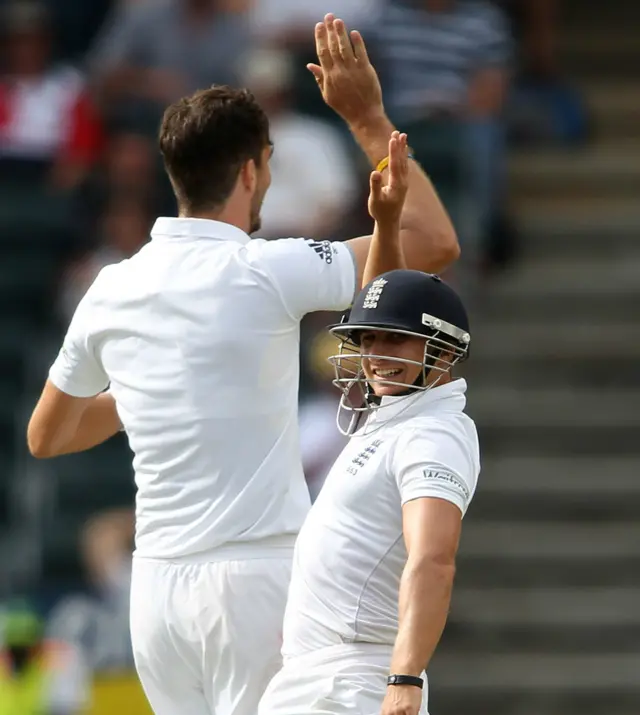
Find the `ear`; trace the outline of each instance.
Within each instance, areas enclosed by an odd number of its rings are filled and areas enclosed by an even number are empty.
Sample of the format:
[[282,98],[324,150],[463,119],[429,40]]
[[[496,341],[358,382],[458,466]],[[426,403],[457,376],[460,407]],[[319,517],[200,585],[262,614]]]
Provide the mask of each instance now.
[[250,159],[241,167],[240,174],[240,180],[241,184],[247,193],[253,194],[255,191],[257,183],[257,168],[254,159]]

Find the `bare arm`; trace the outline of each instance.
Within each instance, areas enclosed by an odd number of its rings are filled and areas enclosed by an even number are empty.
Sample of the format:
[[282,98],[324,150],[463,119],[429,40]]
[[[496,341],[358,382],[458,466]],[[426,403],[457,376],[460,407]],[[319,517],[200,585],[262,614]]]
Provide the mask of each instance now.
[[[400,237],[408,268],[437,274],[458,259],[460,251],[454,227],[430,180],[416,161],[410,161],[408,189],[400,224]],[[386,155],[385,143],[383,137],[395,129],[385,114],[364,123],[350,125],[351,132],[373,166],[377,165]],[[351,244],[354,251],[366,251],[368,237],[352,239]]]
[[[455,572],[455,560],[461,528],[461,513],[458,507],[447,501],[438,498],[424,497],[407,502],[403,507],[403,530],[408,556],[401,580],[399,596],[399,628],[390,666],[390,674],[420,676],[427,667],[443,632],[449,608]],[[414,685],[388,685],[380,715],[418,715],[422,699],[422,691]]]
[[57,388],[49,379],[31,417],[27,431],[27,441],[30,452],[35,458],[48,458],[87,450],[104,442],[116,434],[122,426],[116,410],[115,400],[111,394],[107,392],[88,398],[79,398],[68,395]]
[[[374,168],[387,156],[389,138],[396,129],[385,114],[378,77],[370,62],[362,36],[357,32],[348,33],[343,22],[328,15],[324,22],[317,25],[315,35],[320,65],[308,65],[318,84],[324,99],[345,121]],[[400,224],[400,240],[408,268],[430,272],[440,271],[456,260],[460,252],[454,228],[430,180],[416,162],[410,162],[408,189]],[[362,279],[371,236],[352,239],[349,243],[358,261],[359,275]]]
[[450,502],[435,498],[422,498],[407,502],[403,508],[403,530],[408,556],[401,581],[399,599],[399,629],[391,664],[391,672],[419,676],[426,668],[441,637],[448,613],[455,572],[455,560],[461,529],[461,513],[458,507]]

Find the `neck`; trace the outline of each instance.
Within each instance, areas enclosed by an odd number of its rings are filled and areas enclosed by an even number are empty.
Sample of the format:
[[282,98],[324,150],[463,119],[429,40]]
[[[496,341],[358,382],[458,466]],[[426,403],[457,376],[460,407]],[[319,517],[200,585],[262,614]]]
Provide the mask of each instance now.
[[250,221],[248,217],[241,212],[230,207],[226,207],[217,210],[189,211],[180,209],[179,218],[190,218],[210,220],[216,221],[235,226],[248,234],[251,229]]

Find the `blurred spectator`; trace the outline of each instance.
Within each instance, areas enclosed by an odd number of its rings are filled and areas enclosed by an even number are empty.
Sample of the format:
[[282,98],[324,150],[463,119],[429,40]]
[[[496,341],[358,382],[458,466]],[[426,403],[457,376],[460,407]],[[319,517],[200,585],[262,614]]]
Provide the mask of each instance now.
[[274,49],[265,49],[253,53],[248,57],[242,82],[251,89],[269,116],[271,138],[274,143],[274,153],[270,164],[272,183],[262,208],[262,237],[300,236],[325,239],[336,237],[345,216],[352,206],[357,188],[357,178],[349,146],[338,129],[320,119],[297,113],[292,106],[293,61],[289,53]]
[[589,115],[587,107],[578,89],[564,77],[558,56],[557,45],[560,6],[558,0],[500,0],[512,20],[519,46],[515,87],[511,93],[507,115],[510,143],[522,146],[556,145],[575,146],[587,141],[589,133]]
[[[304,113],[319,117],[342,128],[342,124],[336,115],[324,102],[315,82],[306,68],[307,63],[317,61],[314,38],[314,26],[328,13],[333,13],[345,20],[349,28],[363,30],[376,15],[382,0],[299,0],[252,0],[251,23],[258,45],[269,45],[292,52],[294,57],[293,92],[295,96],[295,106]],[[370,42],[368,50],[376,65],[375,49]]]
[[499,0],[501,4],[512,19],[522,47],[520,66],[522,72],[527,75],[551,79],[559,73],[557,50],[558,23],[559,5],[558,0]]
[[84,529],[81,547],[89,581],[105,601],[119,603],[123,600],[128,600],[131,572],[131,559],[134,541],[135,523],[133,509],[123,508],[98,514],[88,521]]
[[345,0],[336,2],[331,0],[253,0],[251,15],[254,32],[264,40],[283,45],[313,44],[313,33],[315,24],[323,19],[327,13],[332,13],[341,18],[353,29],[361,29],[375,13],[381,0]]
[[91,54],[89,63],[105,107],[122,109],[154,130],[160,110],[181,96],[214,84],[238,84],[237,65],[249,45],[250,29],[248,18],[231,0],[154,0],[147,2],[126,3],[116,9]]
[[13,603],[0,612],[0,713],[8,715],[79,715],[87,703],[89,686],[85,665],[77,651],[63,643],[45,638],[42,618],[27,604]]
[[109,137],[101,163],[77,193],[76,214],[84,226],[84,231],[91,231],[109,201],[122,197],[147,205],[151,213],[172,215],[175,210],[175,203],[169,186],[158,180],[159,158],[156,145],[149,136],[125,127],[114,131]]
[[62,317],[66,325],[70,321],[77,305],[102,268],[130,257],[134,254],[147,242],[153,218],[146,205],[138,200],[136,196],[127,196],[123,194],[112,198],[99,222],[99,241],[96,247],[71,265],[65,273],[60,302]]
[[124,508],[101,513],[89,520],[83,531],[81,549],[89,583],[93,590],[91,595],[77,594],[67,597],[56,606],[50,616],[47,628],[49,638],[63,643],[80,652],[90,672],[125,669],[133,665],[129,629],[129,597],[134,531],[134,521],[133,510]]
[[3,41],[1,51],[4,57],[3,70],[0,80],[0,175],[12,182],[23,178],[27,181],[45,181],[60,189],[68,189],[76,186],[99,157],[102,144],[101,124],[87,94],[82,76],[72,66],[53,64],[53,31],[50,14],[46,5],[36,0],[11,0],[2,10]]
[[[479,258],[479,244],[499,210],[503,199],[503,176],[505,159],[504,128],[501,115],[507,87],[511,49],[511,37],[504,17],[497,7],[483,0],[386,0],[380,16],[371,31],[379,40],[379,50],[386,69],[388,106],[393,117],[409,135],[409,139],[421,161],[432,174],[454,217],[463,245],[463,255],[474,262]],[[442,171],[452,187],[439,187],[437,171],[432,171],[432,164],[439,162],[453,167]]]
[[339,393],[332,383],[335,376],[333,367],[328,360],[329,356],[337,354],[339,344],[335,337],[328,333],[320,315],[311,317],[312,328],[315,333],[305,352],[307,370],[313,381],[313,389],[306,393],[301,402],[299,410],[299,423],[301,452],[304,471],[312,502],[318,496],[327,475],[336,459],[348,441],[337,429],[336,421],[339,398]]

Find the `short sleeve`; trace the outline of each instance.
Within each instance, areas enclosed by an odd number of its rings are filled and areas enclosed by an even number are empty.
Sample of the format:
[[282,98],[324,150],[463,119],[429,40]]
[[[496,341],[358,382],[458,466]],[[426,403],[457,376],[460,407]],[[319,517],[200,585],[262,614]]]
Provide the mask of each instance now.
[[298,320],[308,313],[321,310],[332,311],[344,310],[350,306],[354,298],[356,287],[356,262],[351,250],[345,243],[299,239],[282,239],[273,241],[261,241],[255,248],[260,261],[260,266],[274,283],[287,311],[293,318]]
[[415,499],[428,497],[444,499],[456,505],[464,515],[474,494],[479,470],[477,459],[473,456],[477,445],[465,433],[447,425],[436,424],[426,429],[413,429],[402,434],[396,443],[392,459],[392,466],[403,505]]
[[49,371],[49,379],[59,390],[71,396],[81,398],[94,396],[104,391],[109,386],[109,379],[91,345],[90,338],[93,319],[89,294],[86,294],[78,306],[73,317],[62,345],[57,357]]

